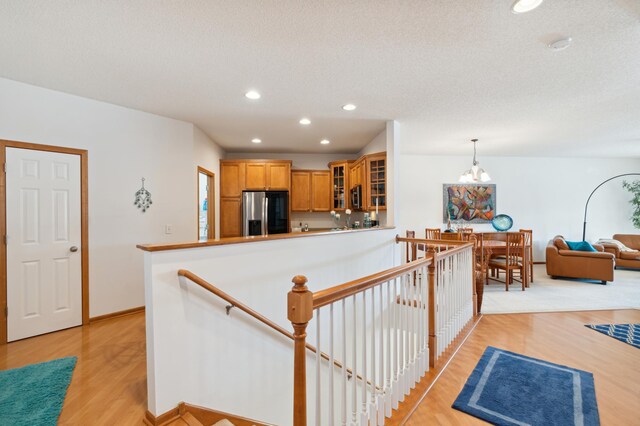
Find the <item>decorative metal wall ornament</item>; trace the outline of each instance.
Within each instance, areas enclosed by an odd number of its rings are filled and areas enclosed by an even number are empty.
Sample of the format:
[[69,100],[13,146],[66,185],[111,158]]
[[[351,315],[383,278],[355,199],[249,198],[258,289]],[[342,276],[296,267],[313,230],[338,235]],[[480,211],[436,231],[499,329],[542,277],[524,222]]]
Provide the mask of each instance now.
[[152,203],[151,197],[151,193],[145,189],[144,184],[146,178],[142,178],[142,187],[135,194],[135,198],[134,205],[136,206],[144,212],[149,208]]

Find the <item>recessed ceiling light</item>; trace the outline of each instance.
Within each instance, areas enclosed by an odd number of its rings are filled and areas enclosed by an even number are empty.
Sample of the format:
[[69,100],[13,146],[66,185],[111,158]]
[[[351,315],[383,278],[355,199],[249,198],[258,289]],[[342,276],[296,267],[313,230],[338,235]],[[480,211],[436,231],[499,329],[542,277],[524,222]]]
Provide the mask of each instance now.
[[326,145],[330,143],[331,142],[327,139],[322,139],[320,143],[324,145]]
[[538,7],[544,0],[516,0],[511,9],[514,14],[519,14],[528,12]]
[[246,91],[245,95],[248,99],[255,100],[260,99],[261,97],[260,93],[256,92],[258,91],[251,90],[247,92]]
[[259,144],[263,141],[262,140],[258,138],[255,138],[250,141],[255,144]]
[[303,118],[299,120],[299,123],[302,125],[308,125],[312,122],[307,118]]
[[357,108],[356,105],[352,104],[347,104],[342,106],[342,109],[346,111],[352,111],[356,109]]
[[566,38],[560,39],[553,42],[548,45],[549,48],[554,51],[560,51],[565,49],[570,46],[572,40],[571,36]]

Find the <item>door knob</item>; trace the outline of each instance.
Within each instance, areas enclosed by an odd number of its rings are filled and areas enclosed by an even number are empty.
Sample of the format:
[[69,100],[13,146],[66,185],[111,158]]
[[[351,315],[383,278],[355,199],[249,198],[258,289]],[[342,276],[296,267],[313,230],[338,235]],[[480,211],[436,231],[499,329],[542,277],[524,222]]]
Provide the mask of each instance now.
[[78,251],[78,247],[76,246],[72,246],[70,249],[71,252],[76,252]]

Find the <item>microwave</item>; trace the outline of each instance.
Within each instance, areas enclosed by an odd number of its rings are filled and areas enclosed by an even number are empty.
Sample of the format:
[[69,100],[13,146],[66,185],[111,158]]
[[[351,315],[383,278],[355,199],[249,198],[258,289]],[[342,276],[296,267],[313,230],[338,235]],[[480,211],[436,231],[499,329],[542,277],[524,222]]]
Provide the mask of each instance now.
[[362,189],[362,185],[358,185],[351,189],[351,208],[355,210],[360,210],[363,208]]

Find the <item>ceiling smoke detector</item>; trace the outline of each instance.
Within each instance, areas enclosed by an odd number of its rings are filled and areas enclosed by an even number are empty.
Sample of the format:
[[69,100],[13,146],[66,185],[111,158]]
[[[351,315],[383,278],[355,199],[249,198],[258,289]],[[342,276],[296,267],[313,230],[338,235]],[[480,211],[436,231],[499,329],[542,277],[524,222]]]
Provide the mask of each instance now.
[[560,39],[555,41],[548,44],[548,48],[552,50],[553,51],[561,51],[569,47],[572,41],[572,37],[568,37],[566,38]]
[[512,6],[511,9],[514,14],[519,14],[528,12],[538,7],[544,0],[516,0]]

